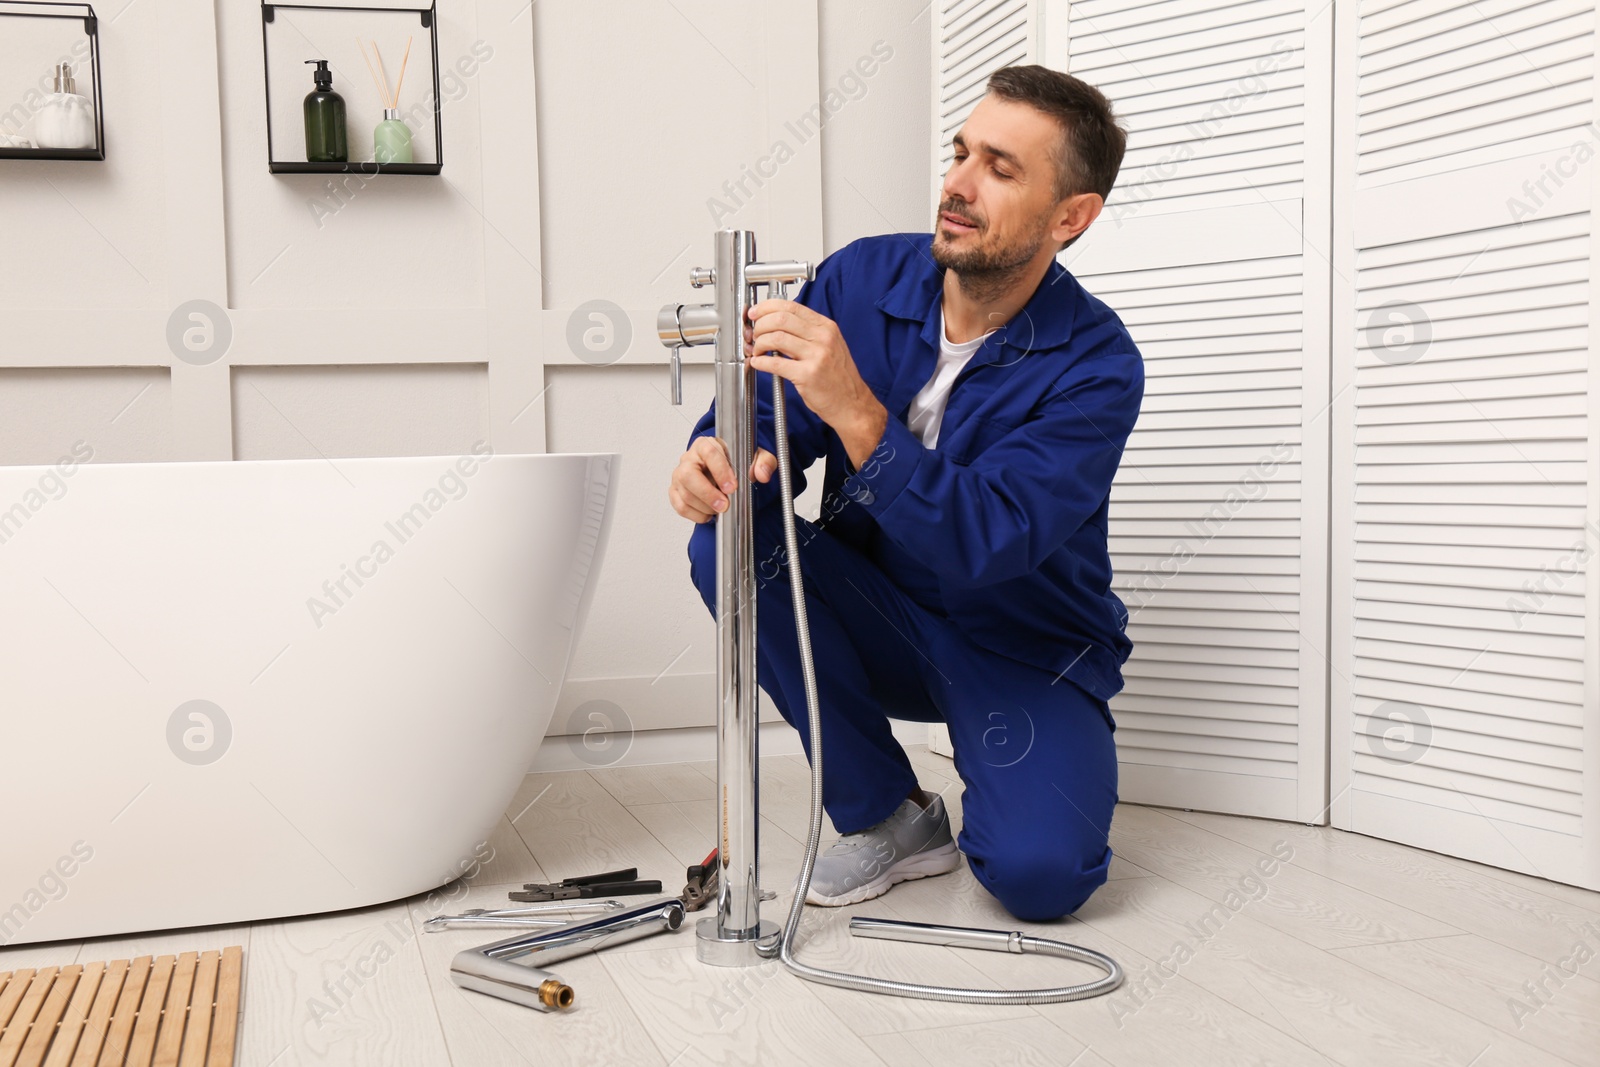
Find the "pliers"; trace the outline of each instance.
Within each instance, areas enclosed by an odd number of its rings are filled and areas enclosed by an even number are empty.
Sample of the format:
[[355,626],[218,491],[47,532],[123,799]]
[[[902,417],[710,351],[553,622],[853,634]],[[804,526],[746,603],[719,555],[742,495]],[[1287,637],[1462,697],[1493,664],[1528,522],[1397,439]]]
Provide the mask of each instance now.
[[[629,868],[592,875],[572,877],[557,883],[526,883],[523,890],[508,893],[510,900],[521,902],[560,901],[595,897],[609,894],[625,895],[661,892],[660,880],[636,880],[637,868]],[[700,863],[687,867],[685,886],[677,898],[689,912],[702,910],[718,893],[720,859],[718,850],[713,848]],[[486,924],[500,920],[511,926],[519,919],[530,925],[544,925],[551,920],[531,917],[530,912],[545,910],[531,908],[486,912],[480,909],[461,916],[440,917],[433,928],[456,924],[451,920],[463,919]],[[621,902],[608,901],[587,906],[609,910],[623,907]]]
[[659,893],[663,884],[658,880],[637,880],[637,868],[620,870],[568,878],[556,883],[526,883],[523,891],[512,891],[508,895],[512,901],[525,902],[550,901],[620,895]]
[[687,911],[698,911],[715,898],[718,892],[720,861],[719,851],[714,847],[700,863],[687,867],[687,882],[680,897]]

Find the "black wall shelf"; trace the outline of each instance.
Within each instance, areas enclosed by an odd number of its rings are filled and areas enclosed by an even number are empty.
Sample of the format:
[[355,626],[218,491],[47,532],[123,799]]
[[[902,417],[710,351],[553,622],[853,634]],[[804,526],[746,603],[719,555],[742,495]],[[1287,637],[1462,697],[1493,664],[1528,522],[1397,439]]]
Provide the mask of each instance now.
[[84,149],[34,148],[0,147],[0,159],[21,159],[87,161],[103,161],[105,157],[100,57],[98,50],[98,19],[91,5],[84,3],[67,3],[50,0],[0,0],[0,18],[41,18],[63,20],[81,20],[90,45],[90,58],[93,91],[92,100],[95,122],[95,147]]
[[[443,166],[442,103],[438,57],[438,22],[435,1],[425,8],[275,3],[263,2],[261,6],[267,129],[268,166],[271,173],[284,174],[345,173],[367,175],[440,175]],[[273,146],[271,88],[271,64],[268,40],[268,26],[275,21],[277,10],[312,11],[369,12],[385,15],[413,15],[419,17],[421,26],[428,30],[433,90],[431,95],[434,132],[435,162],[379,163],[375,161],[317,162],[277,158]]]
[[323,173],[348,173],[370,175],[384,174],[407,175],[439,175],[442,170],[442,163],[406,163],[394,162],[381,164],[374,161],[331,163],[296,161],[269,161],[269,169],[271,173],[292,174]]

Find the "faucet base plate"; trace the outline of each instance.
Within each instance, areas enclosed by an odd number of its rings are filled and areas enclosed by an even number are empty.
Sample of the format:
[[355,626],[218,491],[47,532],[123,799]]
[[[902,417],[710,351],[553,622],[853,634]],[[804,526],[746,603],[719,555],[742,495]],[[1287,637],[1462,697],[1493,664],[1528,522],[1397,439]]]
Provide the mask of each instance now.
[[696,922],[696,956],[699,961],[712,966],[735,967],[753,966],[769,960],[757,952],[758,941],[773,942],[780,931],[773,920],[761,920],[755,929],[737,936],[717,931],[717,917],[709,916]]

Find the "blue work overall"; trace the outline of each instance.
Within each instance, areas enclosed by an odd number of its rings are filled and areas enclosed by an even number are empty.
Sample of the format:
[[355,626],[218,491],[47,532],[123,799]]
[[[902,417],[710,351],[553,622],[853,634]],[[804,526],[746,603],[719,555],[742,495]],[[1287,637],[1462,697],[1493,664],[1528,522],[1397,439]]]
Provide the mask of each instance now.
[[[891,414],[876,451],[856,470],[836,436],[785,382],[795,496],[803,492],[807,467],[826,459],[823,499],[816,522],[796,517],[825,744],[823,805],[839,833],[861,830],[889,816],[917,785],[915,772],[887,719],[946,723],[963,787],[959,846],[980,883],[1020,920],[1046,921],[1075,911],[1106,879],[1111,856],[1108,837],[1118,790],[1110,698],[1123,687],[1121,668],[1131,651],[1125,606],[1112,590],[1106,531],[1110,486],[1143,399],[1143,360],[1119,318],[1055,261],[1022,311],[988,337],[954,381],[935,448],[927,448],[904,422],[911,399],[935,371],[944,273],[930,258],[931,233],[861,238],[825,258],[795,299],[837,323],[862,377]],[[776,474],[754,485],[759,683],[810,749]],[[695,526],[688,545],[692,578],[713,613],[717,594],[714,520]],[[769,374],[757,372],[757,445],[775,453]],[[692,438],[714,433],[714,407],[696,425]]]

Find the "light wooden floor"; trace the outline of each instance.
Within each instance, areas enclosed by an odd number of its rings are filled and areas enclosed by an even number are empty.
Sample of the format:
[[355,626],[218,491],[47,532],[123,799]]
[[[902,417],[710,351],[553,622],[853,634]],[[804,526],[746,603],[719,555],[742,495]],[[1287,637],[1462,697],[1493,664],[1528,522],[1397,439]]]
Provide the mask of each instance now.
[[[800,957],[818,965],[944,984],[1027,986],[1062,984],[1094,976],[1092,968],[1065,961],[853,939],[844,930],[850,914],[1015,929],[1083,944],[1115,956],[1129,973],[1127,984],[1107,997],[1069,1004],[992,1008],[867,995],[805,982],[774,963],[743,971],[697,965],[689,927],[562,963],[555,968],[577,990],[578,1006],[565,1015],[543,1014],[453,987],[446,972],[455,951],[505,934],[466,930],[422,934],[421,923],[432,914],[505,905],[507,886],[634,865],[675,892],[687,866],[711,848],[713,763],[530,775],[490,842],[494,856],[471,881],[407,901],[328,916],[0,950],[0,970],[244,944],[247,956],[239,1062],[246,1067],[338,1064],[542,1067],[558,1064],[1050,1064],[1182,1067],[1243,1064],[1444,1065],[1458,1067],[1600,1066],[1600,895],[1356,835],[1295,824],[1122,805],[1113,823],[1113,877],[1074,917],[1052,924],[1018,923],[981,889],[965,865],[950,875],[899,885],[884,897],[851,908],[809,911]],[[779,893],[764,914],[783,920],[805,830],[808,776],[800,755],[763,758],[763,881]],[[942,791],[958,821],[961,789],[949,760],[913,748],[925,788]]]

